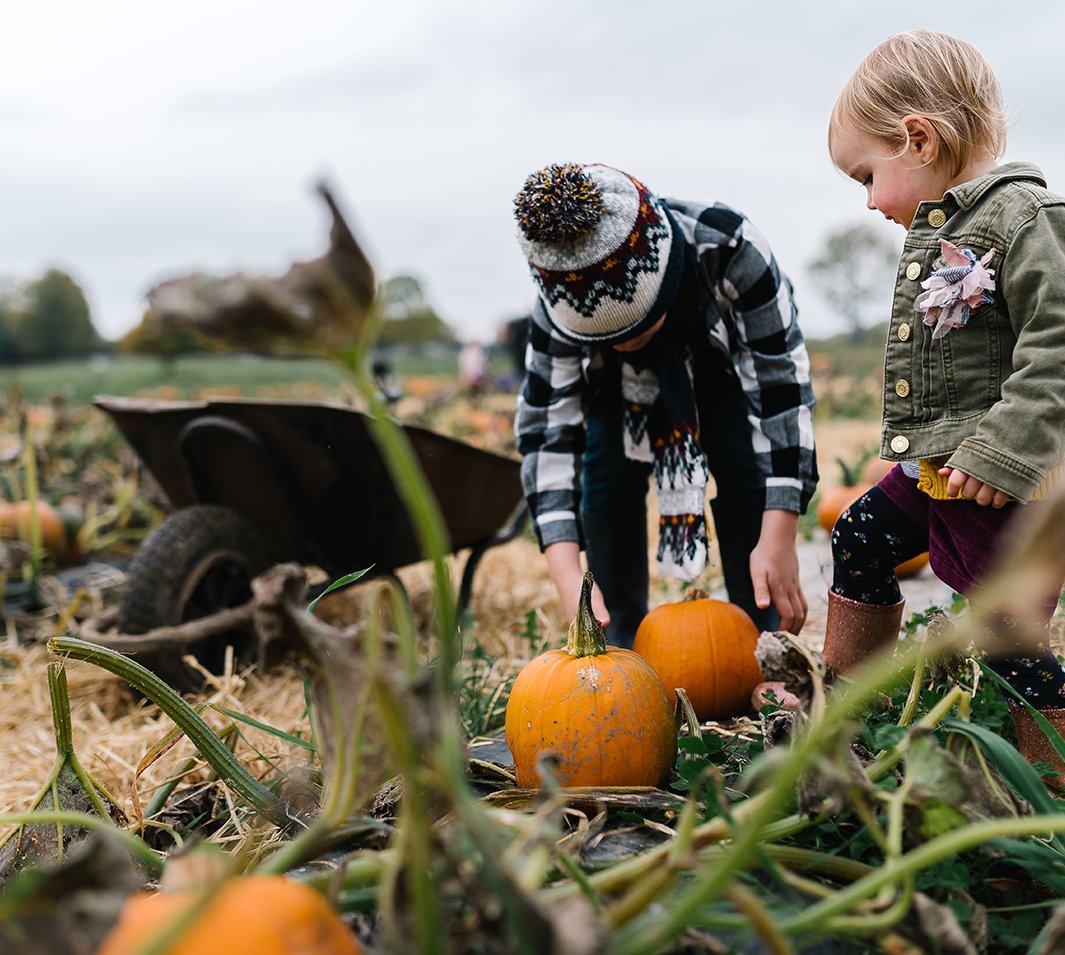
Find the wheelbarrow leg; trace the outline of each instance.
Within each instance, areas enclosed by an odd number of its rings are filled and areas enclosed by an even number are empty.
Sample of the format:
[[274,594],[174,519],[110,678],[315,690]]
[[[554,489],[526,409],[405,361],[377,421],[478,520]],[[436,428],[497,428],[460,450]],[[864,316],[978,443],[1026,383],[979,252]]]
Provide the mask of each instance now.
[[505,529],[492,538],[474,545],[465,563],[458,598],[457,612],[460,617],[465,613],[472,595],[473,578],[479,563],[485,552],[494,547],[509,542],[521,533],[529,519],[528,505],[522,501]]

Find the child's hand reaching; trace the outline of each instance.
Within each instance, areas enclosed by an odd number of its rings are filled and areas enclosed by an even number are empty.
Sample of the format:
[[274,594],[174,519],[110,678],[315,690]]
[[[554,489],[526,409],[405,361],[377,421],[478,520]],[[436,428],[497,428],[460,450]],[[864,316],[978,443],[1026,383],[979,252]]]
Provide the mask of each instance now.
[[939,475],[948,477],[947,492],[949,497],[954,497],[960,494],[964,499],[975,501],[978,505],[985,506],[989,505],[995,508],[1000,508],[1008,502],[1009,496],[1004,492],[958,469],[947,466],[939,469]]

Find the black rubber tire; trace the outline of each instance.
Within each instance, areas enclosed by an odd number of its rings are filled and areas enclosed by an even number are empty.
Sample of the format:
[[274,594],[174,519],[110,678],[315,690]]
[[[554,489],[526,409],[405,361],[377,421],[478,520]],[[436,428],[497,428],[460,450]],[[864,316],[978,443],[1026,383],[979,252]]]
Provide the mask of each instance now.
[[[251,597],[250,582],[271,564],[264,545],[252,527],[230,508],[214,505],[195,505],[173,512],[144,539],[129,567],[115,626],[121,633],[140,634],[162,626],[174,626],[246,603]],[[223,671],[226,646],[232,644],[237,662],[243,666],[254,661],[258,650],[253,631],[224,633],[192,644],[184,651],[144,651],[134,657],[181,692],[202,689],[204,676],[183,662],[182,655],[191,653],[205,669],[215,674]]]

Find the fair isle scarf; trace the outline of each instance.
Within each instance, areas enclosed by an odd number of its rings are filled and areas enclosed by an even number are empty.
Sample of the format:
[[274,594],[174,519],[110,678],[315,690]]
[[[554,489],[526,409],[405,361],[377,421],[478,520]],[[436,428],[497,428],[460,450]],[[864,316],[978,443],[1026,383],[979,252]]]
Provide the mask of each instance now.
[[660,515],[656,566],[662,575],[689,580],[699,575],[706,567],[708,540],[704,506],[709,469],[699,443],[699,431],[693,382],[692,358],[688,349],[671,334],[682,321],[667,321],[662,330],[639,352],[621,353],[621,390],[624,403],[624,452],[628,459],[652,463]]

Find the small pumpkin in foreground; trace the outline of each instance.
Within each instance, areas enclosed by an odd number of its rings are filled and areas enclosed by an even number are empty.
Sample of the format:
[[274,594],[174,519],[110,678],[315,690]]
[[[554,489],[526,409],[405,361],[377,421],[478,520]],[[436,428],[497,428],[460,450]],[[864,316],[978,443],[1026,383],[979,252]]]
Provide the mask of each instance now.
[[702,591],[693,588],[684,600],[659,606],[648,613],[637,630],[633,649],[652,665],[667,688],[685,690],[700,721],[726,719],[749,711],[752,691],[764,678],[754,654],[760,631],[747,613],[735,604],[710,598]]
[[160,955],[356,955],[361,955],[362,946],[321,894],[309,886],[281,875],[249,875],[223,880],[200,911],[192,912],[202,899],[202,890],[195,888],[138,893],[127,899],[119,920],[96,955],[133,955],[142,951],[170,926],[186,917],[187,924]]
[[606,645],[604,629],[591,610],[591,574],[585,574],[577,613],[570,626],[566,648],[547,651],[529,662],[516,677],[506,710],[505,735],[515,763],[517,784],[530,789],[540,784],[536,758],[548,751],[557,757],[557,779],[563,787],[660,786],[667,782],[676,757],[677,733],[672,691],[668,692],[649,663],[635,652]]

